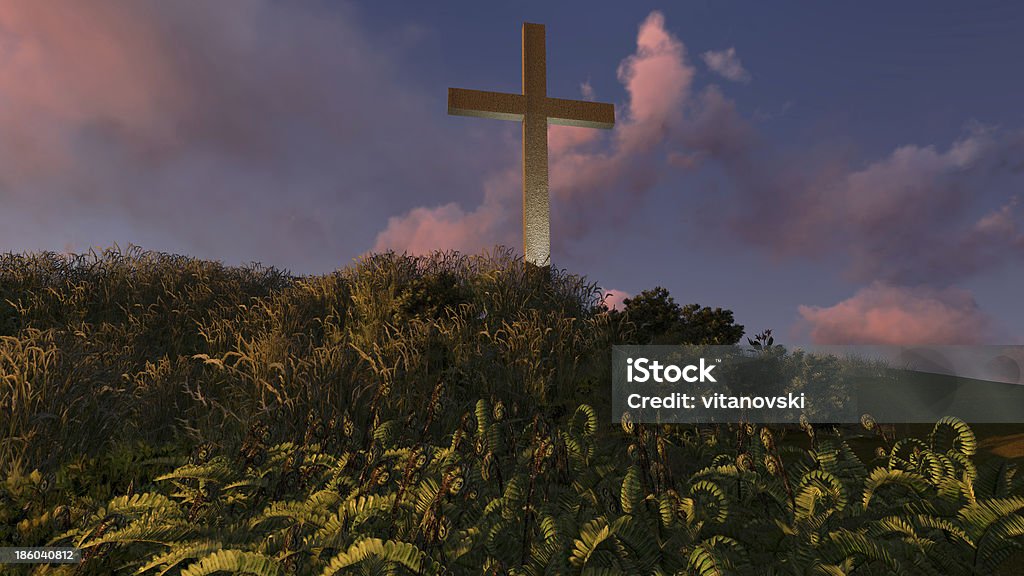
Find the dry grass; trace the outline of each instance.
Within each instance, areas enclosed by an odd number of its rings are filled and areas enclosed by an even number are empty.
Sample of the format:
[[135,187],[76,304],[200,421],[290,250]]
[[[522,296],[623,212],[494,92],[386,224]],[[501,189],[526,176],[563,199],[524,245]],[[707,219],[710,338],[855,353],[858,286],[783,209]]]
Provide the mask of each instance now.
[[578,363],[607,338],[605,321],[591,313],[598,300],[597,288],[583,279],[557,271],[546,279],[505,249],[473,257],[444,252],[421,258],[381,253],[333,274],[303,278],[262,266],[232,267],[180,256],[147,252],[135,247],[69,256],[51,253],[0,256],[0,413],[7,415],[0,426],[0,475],[16,467],[50,469],[71,457],[102,452],[113,443],[142,441],[153,444],[239,438],[250,423],[273,417],[282,436],[296,434],[312,416],[379,411],[403,415],[422,406],[441,379],[451,402],[462,402],[497,389],[541,401],[571,397],[576,382],[592,368]]

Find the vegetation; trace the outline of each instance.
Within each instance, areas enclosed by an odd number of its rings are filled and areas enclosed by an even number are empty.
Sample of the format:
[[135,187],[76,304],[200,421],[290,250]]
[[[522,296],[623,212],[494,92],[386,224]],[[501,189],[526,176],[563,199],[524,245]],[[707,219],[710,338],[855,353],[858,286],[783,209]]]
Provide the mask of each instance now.
[[681,343],[703,345],[729,345],[739,342],[744,332],[744,326],[735,324],[732,311],[716,308],[703,307],[698,304],[679,305],[665,288],[659,286],[651,290],[647,290],[632,298],[623,300],[624,308],[622,313],[631,323],[630,343],[643,345],[674,344]]
[[[664,289],[638,295],[620,314],[602,309],[596,286],[557,270],[545,275],[504,252],[472,257],[441,253],[424,259],[382,253],[327,276],[298,278],[258,266],[239,268],[132,249],[69,257],[52,254],[0,258],[0,479],[0,546],[74,545],[87,557],[80,566],[25,567],[26,572],[80,574],[471,574],[987,574],[1014,569],[1024,525],[1024,484],[1015,462],[994,458],[976,461],[977,441],[969,425],[950,417],[938,422],[926,439],[896,438],[866,416],[856,451],[849,432],[829,427],[773,428],[742,425],[703,428],[603,422],[612,343],[663,341],[737,342],[743,333],[726,310],[675,306]],[[648,304],[662,304],[670,320],[657,327],[643,318],[666,316]]]

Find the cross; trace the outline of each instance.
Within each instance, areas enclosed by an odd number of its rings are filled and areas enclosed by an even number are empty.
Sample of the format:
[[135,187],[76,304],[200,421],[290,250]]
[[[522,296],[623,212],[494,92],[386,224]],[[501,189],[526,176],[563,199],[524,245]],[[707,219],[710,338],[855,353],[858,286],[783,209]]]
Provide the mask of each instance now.
[[545,30],[544,25],[524,23],[522,30],[522,94],[517,94],[450,88],[448,95],[448,114],[517,121],[522,122],[523,140],[523,227],[524,257],[526,262],[542,267],[550,265],[550,240],[547,131],[548,124],[608,129],[614,125],[614,107],[610,104],[547,97]]

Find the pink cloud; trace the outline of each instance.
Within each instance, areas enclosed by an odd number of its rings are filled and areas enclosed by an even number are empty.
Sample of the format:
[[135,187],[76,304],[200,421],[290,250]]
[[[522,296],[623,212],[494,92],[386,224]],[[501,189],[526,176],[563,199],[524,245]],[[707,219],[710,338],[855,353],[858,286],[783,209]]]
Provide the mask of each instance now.
[[749,82],[751,79],[749,72],[744,68],[733,46],[727,49],[718,51],[708,51],[701,54],[702,59],[711,71],[729,80],[736,82]]
[[[0,79],[6,99],[20,109],[28,111],[44,109],[61,118],[81,121],[101,112],[111,117],[142,123],[156,119],[160,105],[170,105],[180,93],[174,89],[173,74],[162,52],[153,22],[141,17],[137,9],[122,10],[115,4],[100,0],[96,9],[71,14],[45,3],[5,4],[0,7],[0,26],[5,38]],[[75,94],[65,90],[70,84],[76,88]],[[125,45],[131,45],[134,50],[124,51]],[[134,83],[123,83],[128,78],[135,79]]]
[[977,344],[992,343],[996,337],[992,320],[978,308],[969,291],[952,288],[941,290],[924,287],[914,288],[893,286],[875,282],[848,299],[829,307],[800,306],[798,310],[805,328],[809,329],[811,340],[816,344],[872,344],[905,345]]
[[[467,155],[501,147],[470,136],[447,139],[448,122],[426,113],[429,92],[404,70],[405,61],[423,56],[414,49],[434,40],[430,33],[385,26],[370,38],[352,3],[322,3],[310,7],[264,0],[214,2],[125,2],[94,0],[85,11],[73,0],[42,2],[0,3],[0,198],[0,245],[12,250],[58,250],[67,243],[80,246],[138,243],[149,249],[187,253],[234,263],[256,260],[306,273],[334,270],[378,232],[381,223],[400,208],[400,197],[440,190],[463,190],[470,183],[462,164]],[[388,158],[402,159],[403,170],[396,170]]]
[[[609,145],[599,146],[608,140],[602,131],[562,126],[549,126],[549,178],[552,201],[553,241],[556,249],[570,239],[578,238],[595,227],[618,221],[627,212],[611,208],[643,196],[660,178],[669,161],[654,152],[655,148],[681,129],[695,71],[687,59],[684,45],[666,29],[663,14],[653,11],[638,27],[636,51],[622,61],[616,72],[629,97],[628,105],[620,107]],[[373,250],[391,249],[416,253],[455,248],[475,250],[501,243],[519,244],[519,220],[521,212],[521,180],[517,177],[500,177],[485,184],[485,201],[475,209],[467,210],[452,205],[432,208],[418,207],[388,221],[387,228],[376,237]],[[594,96],[588,82],[580,85],[585,99]],[[557,204],[567,204],[571,200],[574,208],[563,210]],[[518,174],[518,157],[515,167],[509,167],[509,174]]]
[[484,202],[468,213],[455,203],[430,208],[418,207],[403,215],[390,218],[385,229],[378,234],[372,252],[391,250],[419,255],[438,250],[457,250],[463,252],[473,252],[496,245],[514,245],[514,224],[506,207],[515,199],[514,194],[521,182],[521,175],[517,170],[509,169],[490,178],[484,185]]
[[687,61],[685,46],[665,28],[664,16],[656,11],[651,13],[639,27],[636,52],[621,63],[618,69],[618,77],[625,87],[630,99],[625,118],[620,120],[620,127],[616,135],[621,151],[627,154],[635,153],[652,146],[665,138],[667,130],[678,126],[682,119],[683,105],[689,97],[695,72],[694,67]]
[[624,300],[632,297],[629,293],[619,290],[608,289],[603,290],[602,299],[603,303],[611,310],[622,310],[624,307]]
[[549,155],[558,158],[574,150],[598,141],[602,138],[602,133],[594,129],[559,125],[549,125],[548,130],[548,139]]
[[155,144],[173,137],[173,125],[169,120],[187,100],[178,85],[174,69],[163,55],[153,22],[139,16],[139,5],[117,6],[101,1],[89,10],[62,9],[50,3],[6,3],[0,6],[0,92],[3,104],[0,108],[0,129],[5,134],[0,143],[0,153],[5,181],[21,184],[39,177],[68,170],[74,163],[73,142],[68,137],[68,129],[87,123],[105,122],[136,134],[144,134]]
[[457,250],[475,249],[476,238],[491,225],[489,214],[485,212],[468,214],[455,203],[451,203],[432,208],[415,208],[401,219],[394,217],[389,219],[387,228],[378,236],[376,251],[382,250],[384,246],[402,246],[412,253],[416,254],[424,252],[419,247],[442,246]]

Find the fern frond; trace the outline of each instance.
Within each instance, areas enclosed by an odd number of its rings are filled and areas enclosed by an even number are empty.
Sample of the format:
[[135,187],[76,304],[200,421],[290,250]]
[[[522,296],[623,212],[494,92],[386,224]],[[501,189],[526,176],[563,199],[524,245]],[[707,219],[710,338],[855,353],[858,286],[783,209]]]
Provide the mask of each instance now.
[[169,551],[152,556],[149,561],[136,571],[136,575],[141,575],[151,570],[159,568],[156,576],[163,576],[186,560],[202,558],[223,548],[223,543],[215,540],[184,541],[178,543]]
[[373,559],[400,565],[417,574],[438,574],[440,570],[437,564],[413,544],[403,542],[373,538],[367,538],[354,544],[346,551],[339,554],[330,560],[322,572],[321,576],[329,576],[337,574],[347,568],[368,560]]
[[916,494],[921,494],[927,491],[929,487],[928,481],[919,474],[898,469],[875,468],[864,482],[863,509],[867,509],[875,493],[881,488],[888,485],[900,486],[911,489]]
[[203,557],[197,562],[186,568],[181,572],[181,576],[204,576],[220,572],[239,573],[248,574],[254,576],[277,576],[282,573],[277,562],[271,558],[258,553],[239,550],[219,550]]

